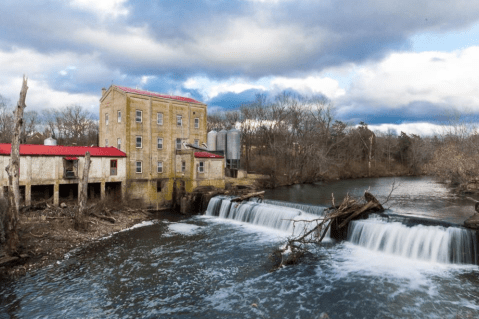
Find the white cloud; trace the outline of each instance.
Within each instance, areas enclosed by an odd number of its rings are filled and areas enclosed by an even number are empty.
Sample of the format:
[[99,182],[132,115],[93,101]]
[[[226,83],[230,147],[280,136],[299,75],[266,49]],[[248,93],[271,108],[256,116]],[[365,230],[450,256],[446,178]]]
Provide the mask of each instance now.
[[414,134],[421,136],[431,136],[439,134],[445,130],[445,126],[431,123],[423,122],[417,122],[415,123],[391,124],[369,125],[368,126],[369,129],[376,132],[387,133],[391,130],[397,132],[395,133],[399,135],[402,131],[409,135]]
[[131,63],[138,64],[144,64],[149,63],[154,66],[178,63],[185,58],[181,47],[177,48],[169,44],[157,42],[149,33],[147,28],[134,27],[130,27],[115,33],[105,29],[99,29],[85,28],[77,30],[73,35],[76,40],[81,43],[90,45],[102,51],[111,53],[115,56],[124,58],[131,59]]
[[128,15],[129,11],[125,6],[125,5],[128,0],[73,0],[69,3],[72,7],[87,11],[90,11],[98,15],[103,19],[110,17],[115,18]]
[[304,95],[309,95],[322,94],[329,98],[333,100],[344,95],[345,95],[345,90],[339,87],[339,82],[331,78],[325,78],[317,76],[309,76],[305,78],[292,78],[280,77],[274,78],[271,82],[272,86],[278,91],[284,90],[290,88]]
[[449,53],[439,52],[404,53],[394,53],[378,63],[371,63],[359,68],[348,93],[346,99],[367,101],[374,105],[395,108],[417,101],[423,101],[441,105],[454,107],[460,110],[479,110],[479,76],[479,65],[478,61],[479,47],[475,46]]
[[269,77],[260,79],[253,81],[243,78],[232,78],[222,81],[211,80],[203,76],[193,77],[184,82],[183,86],[188,89],[196,89],[202,94],[205,100],[211,99],[221,94],[230,92],[238,94],[245,91],[252,89],[267,91],[274,95],[288,89],[292,89],[303,95],[308,96],[319,94],[323,94],[330,99],[336,98],[345,94],[345,90],[341,88],[336,80],[313,75],[305,78]]
[[111,73],[96,61],[95,56],[89,55],[80,55],[69,53],[44,54],[27,49],[14,48],[12,51],[0,51],[0,72],[2,76],[0,79],[0,94],[10,100],[12,104],[17,102],[22,83],[22,74],[28,75],[28,83],[29,89],[27,95],[27,102],[28,110],[37,110],[49,108],[54,108],[58,109],[73,104],[78,104],[91,109],[97,108],[99,104],[99,99],[101,94],[99,89],[97,95],[85,93],[69,93],[65,91],[60,91],[53,88],[49,84],[51,80],[50,76],[58,75],[62,77],[74,71],[76,79],[82,81],[93,76],[104,76]]
[[187,89],[193,89],[198,90],[205,100],[211,99],[221,94],[231,92],[236,93],[240,93],[250,89],[267,90],[265,86],[258,83],[250,83],[247,79],[237,78],[232,78],[224,81],[220,81],[212,80],[206,77],[202,76],[198,76],[187,79],[182,85]]

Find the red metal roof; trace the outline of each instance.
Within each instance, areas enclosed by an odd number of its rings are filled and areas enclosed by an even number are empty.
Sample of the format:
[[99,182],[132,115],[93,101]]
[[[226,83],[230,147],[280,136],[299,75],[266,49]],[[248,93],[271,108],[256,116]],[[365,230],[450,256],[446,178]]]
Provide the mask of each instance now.
[[[90,152],[90,156],[95,157],[126,157],[126,153],[123,152],[114,147],[98,147],[76,146],[60,146],[40,145],[20,144],[20,155],[27,156],[85,156],[85,152]],[[0,155],[10,155],[11,149],[11,144],[0,144]]]
[[198,101],[191,98],[182,97],[163,94],[136,89],[128,88],[129,87],[116,86],[115,84],[115,87],[127,93],[133,93],[150,96],[164,98],[172,99],[181,101],[185,102],[194,103],[202,104]]
[[218,155],[207,152],[194,152],[195,158],[225,158],[222,156]]
[[68,157],[64,157],[65,160],[78,160],[78,157],[66,156]]

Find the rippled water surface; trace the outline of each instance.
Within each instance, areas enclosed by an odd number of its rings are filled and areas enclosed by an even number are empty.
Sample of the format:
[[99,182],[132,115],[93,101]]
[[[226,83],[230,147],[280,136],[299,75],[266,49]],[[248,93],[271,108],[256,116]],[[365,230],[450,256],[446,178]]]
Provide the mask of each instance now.
[[[49,268],[38,271],[17,280],[1,283],[0,318],[241,318],[319,318],[325,312],[331,318],[479,318],[479,271],[476,265],[455,265],[423,261],[371,250],[349,242],[329,243],[313,249],[313,254],[297,265],[270,272],[272,265],[268,258],[270,252],[284,242],[289,233],[259,226],[208,216],[198,216],[182,220],[174,216],[168,216],[151,225],[120,233],[70,254],[68,258]],[[436,199],[451,203],[439,194],[447,194],[440,184],[433,184],[429,179],[407,180],[411,184],[425,183],[424,189],[432,195],[420,195],[420,184],[410,196],[405,188],[392,199],[397,203],[405,203],[408,196],[421,204],[411,212],[406,204],[401,206],[404,212],[424,216],[433,214]],[[301,185],[272,191],[267,194],[268,198],[316,204],[327,204],[331,192],[339,189],[339,182],[322,189],[323,185],[312,185],[312,191]],[[389,182],[379,181],[370,188],[383,189]],[[370,183],[368,179],[362,186],[356,181],[358,195]]]

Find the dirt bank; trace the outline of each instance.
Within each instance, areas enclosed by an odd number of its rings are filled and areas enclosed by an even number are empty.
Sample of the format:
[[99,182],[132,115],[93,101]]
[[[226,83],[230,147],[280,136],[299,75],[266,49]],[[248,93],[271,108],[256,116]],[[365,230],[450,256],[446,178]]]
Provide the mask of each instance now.
[[53,207],[47,204],[44,209],[23,211],[20,215],[19,230],[20,243],[17,253],[13,256],[0,256],[0,276],[4,278],[21,276],[31,270],[43,267],[63,259],[66,253],[71,250],[103,237],[130,227],[141,222],[155,218],[154,214],[142,209],[129,207],[120,202],[110,205],[102,202],[90,205],[90,212],[94,214],[85,217],[85,229],[80,231],[75,230],[73,216],[76,206],[71,203],[63,208]]

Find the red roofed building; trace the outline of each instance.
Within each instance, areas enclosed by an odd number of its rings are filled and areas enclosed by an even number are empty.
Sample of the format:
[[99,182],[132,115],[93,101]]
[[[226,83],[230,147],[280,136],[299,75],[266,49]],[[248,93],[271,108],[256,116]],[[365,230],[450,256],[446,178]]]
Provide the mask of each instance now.
[[207,142],[207,105],[194,99],[152,92],[120,86],[112,85],[107,89],[103,89],[100,104],[99,145],[104,147],[113,146],[127,153],[126,170],[126,176],[128,183],[127,192],[131,198],[140,200],[150,206],[156,207],[172,201],[175,193],[178,197],[185,192],[190,192],[197,186],[209,185],[224,188],[225,184],[224,169],[224,158],[212,157],[196,157],[194,150],[184,145],[189,144],[200,146]]
[[[59,146],[55,145],[32,145],[22,144],[20,148],[20,186],[25,205],[30,205],[31,200],[47,199],[53,197],[53,204],[58,205],[61,200],[78,198],[79,183],[83,174],[84,159],[86,152],[90,152],[91,160],[89,175],[89,196],[99,196],[103,197],[111,190],[119,195],[125,191],[126,173],[126,153],[112,147]],[[5,169],[10,160],[11,144],[0,144],[0,197],[4,195],[8,182],[8,176]]]

